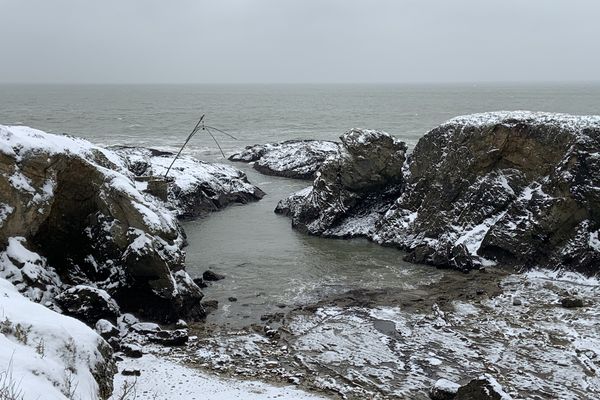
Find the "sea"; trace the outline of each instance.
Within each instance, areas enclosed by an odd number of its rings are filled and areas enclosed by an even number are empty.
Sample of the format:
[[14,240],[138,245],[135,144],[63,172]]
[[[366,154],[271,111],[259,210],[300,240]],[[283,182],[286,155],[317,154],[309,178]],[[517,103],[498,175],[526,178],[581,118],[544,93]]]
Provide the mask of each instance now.
[[[404,141],[412,148],[421,136],[439,124],[457,115],[497,110],[526,110],[584,114],[600,114],[600,84],[564,84],[324,85],[0,85],[0,125],[26,125],[46,131],[83,137],[99,145],[132,145],[177,150],[200,117],[204,114],[206,124],[224,130],[238,139],[219,134],[216,139],[227,156],[249,145],[293,139],[318,139],[335,140],[347,130],[356,127],[383,130]],[[341,240],[312,237],[293,231],[288,219],[273,213],[277,202],[291,193],[308,186],[310,182],[259,175],[247,164],[233,163],[248,174],[249,180],[268,194],[262,201],[242,206],[233,206],[202,219],[182,223],[188,236],[187,267],[191,275],[200,276],[207,268],[223,274],[227,277],[203,290],[207,299],[219,300],[219,309],[208,317],[210,322],[226,326],[240,327],[256,322],[262,315],[317,301],[325,296],[354,289],[385,289],[402,290],[438,280],[443,272],[431,267],[406,263],[401,251],[376,245],[365,240]],[[185,152],[205,161],[228,163],[211,137],[200,133],[190,141]]]

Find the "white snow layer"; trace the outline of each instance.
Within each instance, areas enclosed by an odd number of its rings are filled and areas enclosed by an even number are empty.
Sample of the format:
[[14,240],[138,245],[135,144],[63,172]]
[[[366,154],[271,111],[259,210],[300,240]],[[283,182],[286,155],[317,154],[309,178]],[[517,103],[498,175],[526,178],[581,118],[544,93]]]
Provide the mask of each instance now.
[[[174,216],[166,212],[163,207],[156,206],[155,201],[142,193],[136,188],[131,175],[127,169],[124,160],[114,152],[97,146],[86,140],[62,135],[51,134],[35,129],[23,126],[6,126],[0,125],[0,152],[15,158],[17,162],[13,173],[8,178],[12,185],[18,190],[33,194],[32,202],[43,202],[49,200],[53,194],[55,182],[51,181],[45,182],[39,194],[31,185],[29,179],[21,173],[19,163],[28,156],[38,154],[46,154],[50,156],[60,153],[79,157],[91,164],[105,175],[105,188],[117,190],[134,200],[134,205],[146,223],[155,230],[160,231],[166,228],[173,229],[175,225]],[[0,220],[6,217],[8,209],[4,207],[5,211],[0,213]],[[107,169],[106,160],[112,164]]]
[[278,399],[301,400],[325,399],[319,396],[302,391],[290,386],[279,387],[256,381],[245,381],[230,379],[224,379],[204,373],[169,360],[151,355],[146,355],[140,359],[126,359],[118,365],[120,370],[132,368],[137,369],[142,373],[139,377],[125,376],[119,373],[115,376],[114,384],[115,391],[111,400],[117,400],[127,385],[133,385],[138,398],[180,400],[198,400],[202,399],[219,400],[227,400],[238,399],[249,400]]
[[50,399],[54,400],[81,399],[96,399],[98,391],[98,386],[91,372],[103,359],[97,348],[103,340],[94,331],[76,319],[58,314],[39,304],[32,302],[19,293],[13,285],[0,277],[0,382],[13,382],[16,393],[21,393],[23,400]]
[[553,125],[565,129],[576,131],[580,131],[585,128],[600,128],[600,115],[589,115],[581,116],[557,113],[539,112],[523,111],[520,110],[516,111],[502,111],[479,113],[454,117],[440,126],[451,125],[459,125],[480,127],[496,125],[502,123],[510,124],[517,120],[527,122],[534,125]]

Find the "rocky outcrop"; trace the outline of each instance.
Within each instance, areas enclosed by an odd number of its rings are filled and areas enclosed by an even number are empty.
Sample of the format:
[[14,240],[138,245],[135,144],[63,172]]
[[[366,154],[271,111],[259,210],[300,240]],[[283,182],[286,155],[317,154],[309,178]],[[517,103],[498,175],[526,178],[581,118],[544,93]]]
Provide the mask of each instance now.
[[505,392],[497,381],[490,374],[484,374],[462,386],[456,383],[443,379],[438,380],[431,389],[429,395],[432,400],[512,400],[512,397]]
[[[347,195],[335,196],[345,191],[344,176],[350,176],[347,156],[338,157],[339,162],[346,160],[340,175],[322,174],[310,188],[280,203],[278,210],[291,214],[293,225],[312,234],[332,236],[366,236],[381,244],[398,247],[407,251],[407,260],[465,270],[498,263],[523,267],[567,268],[590,274],[597,274],[600,263],[600,190],[600,117],[528,112],[495,112],[454,118],[434,129],[421,138],[406,163],[403,174],[361,192],[360,207],[346,205]],[[363,164],[371,165],[381,158],[381,149],[369,143],[356,143],[362,147]],[[403,181],[403,187],[390,193],[390,186]],[[395,168],[401,171],[403,159],[398,159]]]
[[[136,177],[136,185],[138,189],[162,196],[167,204],[172,207],[179,218],[187,219],[194,218],[223,208],[232,203],[244,204],[261,199],[264,195],[261,189],[249,183],[244,173],[228,165],[201,161],[188,156],[180,156],[169,172],[168,178],[163,181],[159,178],[164,176],[175,155],[176,154],[153,149],[119,146],[110,148],[124,159],[127,167]],[[164,187],[164,193],[157,193],[162,183]]]
[[158,199],[137,189],[125,161],[114,152],[95,146],[84,140],[49,134],[29,128],[0,126],[0,241],[0,276],[7,278],[32,299],[51,304],[55,295],[76,285],[85,285],[106,291],[123,310],[161,321],[175,321],[180,318],[200,318],[204,316],[201,291],[184,271],[183,234],[173,213]]
[[457,389],[456,398],[458,400],[512,400],[512,397],[507,394],[502,388],[500,384],[491,376],[487,374],[485,374],[473,380]]
[[264,174],[299,179],[314,179],[316,172],[327,158],[338,155],[340,151],[339,144],[331,141],[307,140],[290,140],[284,142],[250,146],[246,147],[244,151],[232,155],[228,158],[233,161],[253,162],[253,168]]
[[64,313],[86,322],[91,325],[95,325],[97,321],[104,319],[110,319],[115,320],[120,314],[120,310],[117,304],[106,291],[88,286],[84,285],[77,285],[66,290],[58,295],[55,299],[62,309]]
[[[278,204],[276,212],[290,215],[295,228],[308,233],[330,236],[345,236],[343,232],[345,225],[354,223],[355,219],[371,218],[381,204],[396,198],[402,189],[404,181],[402,169],[405,159],[406,145],[383,132],[368,130],[353,129],[341,136],[341,147],[339,155],[326,161],[319,170],[311,188],[296,194]],[[353,232],[352,235],[363,234],[366,232]]]

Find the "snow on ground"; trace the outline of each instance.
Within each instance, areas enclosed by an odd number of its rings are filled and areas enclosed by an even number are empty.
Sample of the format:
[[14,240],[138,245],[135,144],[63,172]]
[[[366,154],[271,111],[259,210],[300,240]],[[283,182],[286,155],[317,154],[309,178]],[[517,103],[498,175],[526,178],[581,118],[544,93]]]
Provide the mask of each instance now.
[[97,399],[98,385],[93,376],[91,371],[95,369],[97,364],[103,364],[104,360],[98,349],[99,345],[104,342],[95,332],[78,320],[58,314],[39,304],[32,302],[19,293],[13,285],[4,279],[0,279],[0,398],[6,398],[1,395],[3,383],[12,382],[16,393],[21,393],[24,400],[36,400]]
[[114,380],[115,392],[111,400],[119,399],[125,387],[133,385],[135,393],[129,399],[158,399],[181,400],[228,400],[239,399],[248,400],[279,399],[300,400],[323,399],[325,398],[302,391],[290,386],[279,387],[256,381],[246,381],[221,378],[198,371],[162,357],[158,358],[153,355],[146,355],[139,359],[132,359],[128,358],[119,363],[119,370],[128,369],[138,369],[141,373],[140,377],[130,376],[125,376],[118,372]]
[[[201,350],[192,358],[213,371],[241,373],[253,377],[268,376],[272,378],[296,376],[303,387],[316,387],[354,398],[426,398],[429,389],[439,378],[463,384],[485,373],[496,379],[511,397],[539,400],[549,398],[571,399],[600,398],[600,294],[600,281],[577,274],[537,270],[523,274],[509,275],[499,283],[504,292],[495,297],[477,296],[470,300],[466,298],[433,305],[429,311],[409,311],[400,306],[359,307],[325,306],[313,312],[294,314],[280,331],[285,343],[259,340],[254,333],[217,336],[200,342]],[[560,300],[566,296],[574,296],[584,299],[584,308],[563,308]],[[278,366],[269,370],[269,363]]]

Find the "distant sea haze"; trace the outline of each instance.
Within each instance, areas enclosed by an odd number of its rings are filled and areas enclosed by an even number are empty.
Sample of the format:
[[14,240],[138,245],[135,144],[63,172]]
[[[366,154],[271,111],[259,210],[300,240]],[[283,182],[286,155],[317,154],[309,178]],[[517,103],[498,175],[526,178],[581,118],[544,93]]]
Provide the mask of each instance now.
[[[578,114],[600,114],[600,84],[520,85],[382,85],[0,85],[0,124],[23,124],[51,132],[66,133],[87,138],[99,144],[130,144],[174,149],[180,144],[202,113],[206,113],[206,123],[234,133],[239,142],[224,136],[218,139],[227,154],[247,145],[272,141],[309,138],[334,140],[345,131],[353,127],[359,127],[384,130],[405,141],[412,147],[421,135],[453,116],[483,111],[520,109]],[[190,151],[209,159],[221,157],[218,150],[208,135],[197,135],[190,144]]]

